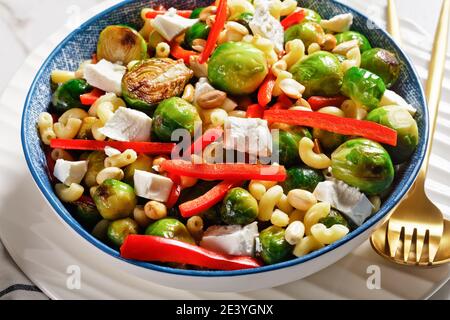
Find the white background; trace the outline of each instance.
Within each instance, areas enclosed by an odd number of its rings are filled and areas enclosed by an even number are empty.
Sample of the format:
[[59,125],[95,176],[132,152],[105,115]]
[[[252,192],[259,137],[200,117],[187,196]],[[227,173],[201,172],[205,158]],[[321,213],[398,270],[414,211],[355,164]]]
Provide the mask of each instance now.
[[[0,94],[7,85],[10,79],[29,53],[63,24],[77,23],[72,19],[76,19],[77,13],[97,4],[102,0],[0,0],[0,38],[3,42],[0,46]],[[433,35],[438,19],[441,0],[396,0],[398,11],[400,17],[416,23],[429,34]],[[384,0],[341,0],[346,3],[359,3],[358,9],[367,7],[369,11],[371,3],[379,3]],[[432,297],[440,299],[450,299],[450,282]]]

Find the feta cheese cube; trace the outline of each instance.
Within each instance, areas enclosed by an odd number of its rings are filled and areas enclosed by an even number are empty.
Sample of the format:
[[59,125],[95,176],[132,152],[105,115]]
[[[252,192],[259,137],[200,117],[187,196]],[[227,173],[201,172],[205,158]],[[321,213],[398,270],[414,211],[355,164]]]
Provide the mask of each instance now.
[[108,120],[104,127],[98,130],[105,136],[118,141],[149,141],[152,122],[152,119],[142,112],[124,107],[119,107],[110,120]]
[[[203,77],[198,80],[195,86],[194,101],[194,105],[197,105],[197,98],[204,94],[212,91],[216,89],[208,82],[207,78]],[[226,99],[222,107],[226,112],[228,112],[232,111],[237,107],[237,103],[230,99],[231,98],[226,98]]]
[[380,101],[380,106],[383,106],[396,105],[406,109],[410,114],[414,116],[416,112],[416,108],[409,104],[399,95],[395,92],[390,90],[386,90]]
[[134,177],[134,185],[135,191],[137,196],[147,199],[162,202],[166,202],[170,194],[173,184],[172,180],[166,177],[148,172],[147,171],[135,170]]
[[320,21],[321,26],[328,31],[330,31],[338,33],[344,32],[350,30],[350,28],[353,23],[353,16],[350,12],[345,14],[340,14],[335,16],[328,20],[324,20],[324,19]]
[[255,242],[259,234],[258,232],[257,221],[243,227],[239,225],[219,226],[210,226],[205,232],[200,243],[200,246],[207,249],[218,252],[232,255],[245,256],[253,256],[255,253]]
[[163,37],[167,40],[170,41],[181,33],[189,28],[199,20],[197,19],[190,19],[182,17],[176,14],[176,9],[171,8],[163,15],[159,15],[153,19],[152,24],[153,28]]
[[73,183],[80,183],[84,177],[87,171],[88,165],[88,161],[67,161],[62,159],[58,159],[55,164],[54,169],[53,175],[60,181],[69,187]]
[[255,8],[255,12],[253,17],[249,24],[250,28],[254,35],[258,35],[269,40],[273,41],[276,51],[279,52],[283,51],[284,37],[284,30],[280,22],[271,15],[269,10],[270,6],[270,0],[255,0],[254,3]]
[[100,89],[106,92],[112,92],[118,95],[122,95],[122,90],[121,85],[122,79],[126,71],[126,67],[118,64],[114,64],[102,58],[97,64],[90,64],[86,65],[84,72],[84,77],[88,83],[92,86]]
[[229,117],[225,123],[225,135],[224,144],[226,149],[236,150],[240,152],[246,152],[252,155],[263,156],[263,157],[270,156],[272,152],[272,137],[266,120],[264,120],[257,118],[247,118]]

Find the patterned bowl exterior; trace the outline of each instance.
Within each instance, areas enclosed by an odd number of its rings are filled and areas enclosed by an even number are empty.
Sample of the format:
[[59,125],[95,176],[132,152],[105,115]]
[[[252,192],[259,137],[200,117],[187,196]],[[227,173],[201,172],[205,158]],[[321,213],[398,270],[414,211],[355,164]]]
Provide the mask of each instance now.
[[[201,6],[207,6],[211,1],[199,0],[191,0],[179,1],[165,0],[159,1],[151,0],[123,1],[122,2],[97,15],[75,30],[61,43],[56,48],[47,59],[39,71],[29,91],[24,107],[21,132],[23,149],[27,163],[32,175],[41,191],[60,217],[74,229],[78,234],[101,250],[118,259],[122,259],[117,251],[100,242],[88,233],[71,215],[55,194],[46,172],[46,161],[36,128],[37,119],[39,114],[47,109],[51,100],[50,75],[51,71],[55,69],[76,70],[80,61],[89,59],[95,50],[99,32],[108,25],[130,23],[140,27],[140,8],[161,4],[167,7],[174,7],[182,9],[190,9]],[[352,29],[366,35],[373,46],[381,47],[394,51],[403,63],[401,75],[394,90],[418,109],[417,119],[419,128],[420,139],[418,148],[410,161],[397,176],[390,195],[378,212],[357,229],[350,233],[344,238],[328,246],[302,257],[276,264],[248,270],[228,271],[210,271],[182,270],[154,264],[127,260],[128,262],[151,270],[186,276],[215,277],[242,275],[269,271],[296,265],[325,254],[353,239],[378,222],[397,204],[411,186],[422,163],[427,143],[428,131],[428,118],[423,90],[411,62],[385,31],[378,27],[369,19],[360,13],[342,4],[329,0],[299,0],[300,6],[313,9],[320,13],[325,19],[338,14],[351,12],[354,16],[354,24]]]

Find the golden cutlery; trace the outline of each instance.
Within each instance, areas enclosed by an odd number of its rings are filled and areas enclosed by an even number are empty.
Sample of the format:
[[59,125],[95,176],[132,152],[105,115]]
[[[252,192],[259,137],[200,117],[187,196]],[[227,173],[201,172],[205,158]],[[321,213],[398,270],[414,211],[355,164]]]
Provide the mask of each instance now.
[[401,37],[400,30],[399,21],[396,8],[394,1],[395,0],[388,0],[387,19],[387,30],[391,36],[395,39],[398,44],[401,44]]

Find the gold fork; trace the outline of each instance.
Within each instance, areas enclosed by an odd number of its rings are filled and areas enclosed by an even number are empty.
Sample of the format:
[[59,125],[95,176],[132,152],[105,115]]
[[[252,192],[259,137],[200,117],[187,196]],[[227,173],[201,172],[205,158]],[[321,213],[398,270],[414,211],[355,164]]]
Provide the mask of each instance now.
[[[425,181],[432,145],[441,91],[447,47],[450,7],[450,0],[444,0],[434,44],[432,58],[429,70],[429,77],[427,82],[426,91],[430,122],[429,137],[429,143],[421,170],[414,185],[408,194],[407,198],[402,201],[394,210],[388,221],[387,234],[390,257],[394,259],[398,250],[401,236],[403,235],[403,262],[407,263],[409,258],[413,239],[415,239],[415,263],[418,265],[421,259],[424,246],[426,239],[428,244],[428,264],[432,264],[438,250],[443,233],[444,227],[444,223],[443,216],[440,210],[430,201],[425,192]],[[393,1],[389,0],[388,5],[394,9]],[[395,25],[390,24],[391,30],[395,29]],[[396,16],[390,15],[392,20]],[[393,33],[399,35],[398,30]]]

